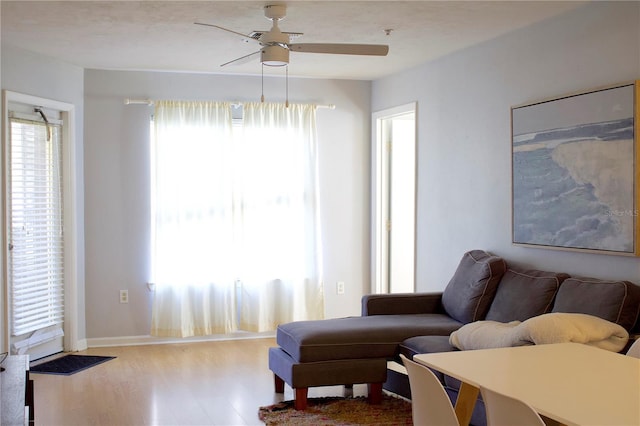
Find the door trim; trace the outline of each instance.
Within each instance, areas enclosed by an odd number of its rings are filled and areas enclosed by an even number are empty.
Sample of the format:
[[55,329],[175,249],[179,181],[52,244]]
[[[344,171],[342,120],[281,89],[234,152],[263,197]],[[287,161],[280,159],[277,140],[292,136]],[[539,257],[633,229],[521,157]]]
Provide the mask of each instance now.
[[[418,120],[417,101],[372,113],[372,137],[371,164],[371,249],[370,257],[371,269],[371,292],[374,294],[389,293],[388,284],[384,278],[388,270],[388,261],[385,257],[385,245],[384,241],[386,224],[388,219],[388,213],[386,209],[388,202],[388,197],[383,190],[385,185],[384,144],[382,125],[383,120],[410,113],[414,113],[416,126],[415,133],[415,145],[417,150],[417,126]],[[417,229],[417,184],[416,182],[414,194],[416,201],[414,209],[414,229]],[[417,238],[414,238],[414,269],[413,273],[414,283],[416,278],[416,258]],[[417,171],[417,152],[415,158]]]
[[3,283],[1,291],[0,315],[3,325],[0,329],[0,352],[9,351],[9,334],[7,271],[7,255],[6,251],[8,231],[6,221],[8,205],[5,201],[7,196],[7,180],[6,176],[10,159],[7,154],[7,146],[9,142],[9,103],[17,103],[40,106],[60,111],[63,122],[63,179],[64,213],[65,275],[65,302],[64,339],[63,343],[65,351],[79,351],[78,332],[78,261],[77,179],[76,168],[75,106],[72,104],[10,91],[4,90],[2,96],[2,197],[0,201],[0,221],[3,225],[0,240],[3,248],[2,261],[0,265],[0,273],[3,278]]

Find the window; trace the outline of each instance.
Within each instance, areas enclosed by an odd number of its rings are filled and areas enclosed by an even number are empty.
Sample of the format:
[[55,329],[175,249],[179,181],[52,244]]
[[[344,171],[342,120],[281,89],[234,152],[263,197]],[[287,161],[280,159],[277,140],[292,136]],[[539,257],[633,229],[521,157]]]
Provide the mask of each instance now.
[[245,104],[242,126],[232,126],[232,105],[221,103],[189,102],[160,102],[156,104],[154,138],[152,145],[152,218],[153,280],[156,284],[153,320],[153,334],[164,336],[183,336],[232,332],[237,330],[260,331],[272,330],[283,321],[321,317],[323,312],[320,272],[321,266],[317,206],[315,143],[315,107],[292,105],[288,108],[271,104]]
[[11,152],[10,157],[10,234],[9,249],[12,314],[11,321],[11,332],[13,337],[54,325],[62,324],[64,316],[64,260],[63,227],[60,125],[12,117],[10,123]]

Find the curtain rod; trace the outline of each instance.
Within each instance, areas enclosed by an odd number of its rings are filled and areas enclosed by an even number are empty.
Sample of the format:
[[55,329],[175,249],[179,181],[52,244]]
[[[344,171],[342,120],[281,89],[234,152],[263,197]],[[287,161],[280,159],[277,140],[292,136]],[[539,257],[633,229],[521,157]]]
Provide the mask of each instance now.
[[[154,101],[149,99],[138,99],[124,98],[124,105],[145,105],[150,106],[154,104]],[[329,104],[325,105],[316,105],[317,108],[335,109],[337,107],[333,104]],[[236,107],[244,104],[241,102],[232,102],[231,104]]]

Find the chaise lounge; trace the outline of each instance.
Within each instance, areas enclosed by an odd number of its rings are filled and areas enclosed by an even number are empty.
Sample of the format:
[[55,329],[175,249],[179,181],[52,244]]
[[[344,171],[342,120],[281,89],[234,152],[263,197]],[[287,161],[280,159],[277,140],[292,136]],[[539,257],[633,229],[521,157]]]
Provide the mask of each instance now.
[[[626,330],[639,331],[640,287],[626,281],[607,281],[576,277],[570,277],[566,274],[509,267],[503,259],[481,250],[474,250],[464,254],[454,275],[442,293],[367,295],[362,298],[362,316],[314,321],[298,321],[280,325],[277,330],[276,339],[278,346],[269,350],[269,367],[274,373],[276,392],[282,393],[285,382],[294,389],[295,409],[306,409],[308,387],[368,383],[370,404],[380,403],[383,389],[409,397],[407,375],[398,374],[396,369],[388,370],[388,361],[397,361],[400,353],[411,359],[413,354],[457,350],[448,342],[451,333],[470,323],[486,319],[502,322],[521,321],[550,312],[584,313],[621,325]],[[453,401],[457,394],[455,381],[446,382],[446,378],[440,375]],[[479,410],[477,423],[483,423],[484,412],[482,404],[477,404]]]

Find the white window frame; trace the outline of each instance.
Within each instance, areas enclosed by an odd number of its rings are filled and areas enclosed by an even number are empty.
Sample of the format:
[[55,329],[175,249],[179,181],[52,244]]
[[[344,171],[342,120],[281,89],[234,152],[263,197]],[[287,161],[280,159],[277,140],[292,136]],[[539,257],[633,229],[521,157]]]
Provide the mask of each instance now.
[[0,221],[3,225],[0,241],[3,248],[2,262],[0,266],[0,272],[3,280],[1,292],[0,315],[2,322],[0,329],[0,352],[5,352],[9,350],[10,325],[8,309],[7,244],[8,230],[6,220],[9,207],[6,202],[7,195],[7,174],[10,169],[10,159],[7,154],[7,147],[10,142],[9,135],[9,104],[35,105],[47,109],[51,109],[60,111],[63,123],[62,150],[62,165],[64,201],[63,206],[64,211],[65,281],[64,290],[65,296],[64,351],[79,351],[78,334],[78,311],[77,304],[78,268],[78,250],[77,239],[78,231],[77,208],[76,148],[75,125],[75,108],[73,104],[58,101],[10,91],[4,90],[2,94],[2,188],[2,197],[0,197]]

